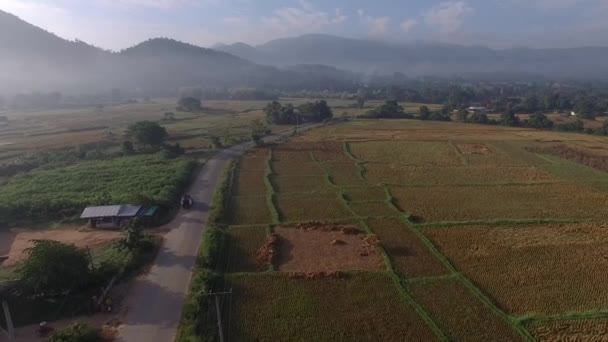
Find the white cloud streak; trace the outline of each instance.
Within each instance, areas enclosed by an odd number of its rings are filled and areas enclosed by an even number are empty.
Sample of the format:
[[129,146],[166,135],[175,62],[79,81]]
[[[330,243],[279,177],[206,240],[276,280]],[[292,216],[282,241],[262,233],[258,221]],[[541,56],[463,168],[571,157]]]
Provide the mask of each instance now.
[[446,1],[434,7],[425,14],[423,16],[426,23],[430,28],[444,33],[448,33],[456,31],[461,27],[466,17],[474,11],[465,1]]
[[400,28],[402,32],[407,33],[411,31],[412,29],[418,25],[418,21],[415,19],[407,19],[400,23]]

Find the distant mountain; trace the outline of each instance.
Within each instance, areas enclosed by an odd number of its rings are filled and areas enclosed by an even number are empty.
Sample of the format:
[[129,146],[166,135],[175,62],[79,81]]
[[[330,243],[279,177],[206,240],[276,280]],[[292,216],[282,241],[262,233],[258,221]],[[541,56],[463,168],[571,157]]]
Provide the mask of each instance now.
[[464,46],[452,44],[430,43],[397,44],[368,40],[343,38],[329,35],[314,34],[296,37],[279,39],[253,47],[242,43],[218,46],[218,49],[250,60],[260,64],[278,65],[311,64],[322,64],[362,72],[380,72],[384,73],[401,72],[411,76],[424,75],[449,75],[469,73],[499,72],[538,73],[553,76],[589,77],[608,76],[608,47],[590,47],[563,49],[518,49],[496,50],[481,46]]
[[[138,88],[149,94],[174,94],[179,87],[199,85],[205,87],[265,87],[286,88],[306,85],[303,79],[312,82],[311,86],[319,86],[318,79],[325,78],[326,74],[315,76],[311,69],[304,78],[296,70],[283,70],[270,66],[263,66],[225,52],[201,47],[166,38],[151,39],[119,52],[109,52],[79,41],[68,41],[32,25],[10,14],[0,11],[0,85],[0,93],[15,94],[21,92],[44,91],[63,91],[76,93],[107,91],[113,88],[126,89]],[[346,71],[342,74],[337,70],[333,70],[332,75],[345,82],[352,83],[352,74]]]

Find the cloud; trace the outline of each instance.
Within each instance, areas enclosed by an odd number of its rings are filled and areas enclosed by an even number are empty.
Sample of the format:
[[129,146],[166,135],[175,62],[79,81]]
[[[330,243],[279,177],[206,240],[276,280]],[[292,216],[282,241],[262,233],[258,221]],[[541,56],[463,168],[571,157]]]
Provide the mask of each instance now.
[[534,8],[542,10],[561,10],[570,8],[575,6],[579,6],[600,5],[607,2],[604,0],[497,0],[499,4],[504,5],[513,5],[523,7]]
[[471,14],[474,10],[464,1],[446,1],[434,7],[425,14],[423,16],[426,23],[429,26],[444,33],[448,33],[456,31],[461,27],[467,15]]
[[369,35],[373,37],[382,37],[386,35],[388,30],[388,26],[390,22],[390,18],[388,17],[381,17],[371,18],[371,16],[368,20],[369,24]]
[[120,8],[146,7],[160,9],[166,9],[202,4],[216,4],[219,2],[215,0],[203,0],[205,1],[197,0],[96,0],[99,5]]
[[402,32],[406,33],[411,31],[414,27],[418,25],[418,21],[415,19],[407,19],[400,23],[400,28]]
[[340,9],[336,9],[333,14],[319,10],[311,3],[301,0],[299,6],[283,7],[276,9],[271,16],[262,17],[260,20],[260,26],[257,30],[274,32],[274,35],[303,34],[323,31],[332,25],[337,25],[346,21],[347,17],[343,15]]

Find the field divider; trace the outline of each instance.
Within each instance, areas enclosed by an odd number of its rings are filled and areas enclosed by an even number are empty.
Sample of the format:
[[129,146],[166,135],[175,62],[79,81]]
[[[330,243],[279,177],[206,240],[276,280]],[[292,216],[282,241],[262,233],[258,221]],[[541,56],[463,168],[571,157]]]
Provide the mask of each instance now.
[[568,223],[572,224],[583,223],[591,223],[595,221],[591,220],[561,219],[538,219],[504,220],[498,219],[500,220],[484,220],[462,221],[442,221],[434,222],[416,223],[408,221],[411,225],[420,228],[432,227],[435,228],[443,228],[462,227],[479,225],[496,226],[512,226],[516,225],[521,226],[548,224],[555,224]]
[[273,185],[272,184],[271,178],[274,174],[273,167],[272,169],[273,151],[271,147],[269,150],[267,160],[266,175],[264,179],[267,191],[266,192],[266,198],[267,204],[271,214],[271,218],[274,224],[279,224],[281,221],[281,216],[277,207],[275,204],[276,198],[276,193]]
[[518,333],[524,338],[529,341],[535,341],[534,337],[528,332],[518,320],[503,311],[484,293],[466,277],[456,270],[456,269],[448,259],[439,250],[421,231],[412,226],[411,222],[407,217],[403,217],[409,229],[416,234],[421,241],[428,247],[430,251],[457,279],[462,285],[468,289],[470,293],[474,295],[479,300],[489,309],[495,314],[506,322]]
[[453,148],[456,153],[461,159],[463,163],[464,166],[469,166],[469,162],[468,159],[456,145],[451,139],[448,143]]
[[599,311],[577,312],[567,313],[559,315],[530,315],[517,317],[513,318],[523,325],[527,325],[535,323],[549,322],[570,321],[582,320],[599,319],[608,319],[608,310],[597,310]]
[[344,141],[343,145],[344,149],[344,152],[348,158],[354,161],[357,168],[357,174],[361,180],[368,182],[367,181],[366,177],[365,179],[365,174],[367,171],[364,165],[365,162],[355,157],[350,148],[349,142],[345,141]]

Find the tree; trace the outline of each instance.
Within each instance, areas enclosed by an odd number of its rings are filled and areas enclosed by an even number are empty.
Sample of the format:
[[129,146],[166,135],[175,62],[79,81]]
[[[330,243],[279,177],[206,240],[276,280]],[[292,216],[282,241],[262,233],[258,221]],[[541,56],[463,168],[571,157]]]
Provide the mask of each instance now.
[[462,108],[456,112],[456,120],[460,121],[461,122],[466,122],[468,117],[469,113],[466,109]]
[[488,121],[488,116],[484,113],[477,113],[475,112],[469,116],[467,120],[467,122],[471,123],[484,124],[488,124],[489,120]]
[[171,122],[175,121],[175,114],[172,112],[166,112],[165,111],[164,116],[162,121],[167,122]]
[[201,100],[193,97],[183,97],[179,99],[178,104],[178,110],[182,111],[191,112],[195,112],[200,110],[202,106],[202,104]]
[[49,340],[49,342],[102,342],[102,337],[99,331],[95,329],[84,323],[76,323],[68,327],[58,331],[53,334]]
[[502,114],[501,115],[500,123],[505,126],[520,126],[520,120],[513,109],[509,109]]
[[60,242],[48,240],[34,240],[34,246],[25,250],[28,257],[26,260],[17,270],[22,287],[27,292],[38,294],[44,293],[59,294],[64,293],[85,283],[90,275],[89,260],[85,251],[73,245],[64,244]]
[[212,136],[211,139],[211,147],[215,149],[218,149],[222,147],[222,144],[219,137],[215,136]]
[[357,107],[362,109],[365,106],[366,98],[363,94],[359,94],[357,97]]
[[122,152],[126,155],[131,155],[135,153],[135,151],[134,146],[132,142],[128,140],[125,140],[122,144]]
[[421,120],[428,120],[431,115],[431,112],[427,106],[421,106],[419,109],[419,115]]
[[159,146],[163,144],[165,140],[168,136],[168,133],[165,128],[159,125],[158,123],[150,121],[141,121],[136,123],[129,126],[127,130],[127,136],[131,137],[133,140],[139,144],[149,146]]
[[538,113],[532,114],[529,119],[524,121],[524,125],[528,127],[540,129],[550,129],[552,128],[554,124],[547,116],[542,113]]
[[405,114],[403,107],[400,106],[397,101],[387,100],[384,104],[370,111],[366,115],[367,117],[376,118],[409,118],[412,116]]
[[263,143],[263,138],[268,132],[269,131],[267,127],[259,120],[255,120],[251,123],[250,130],[250,134],[251,138],[255,145],[259,147],[264,145],[264,141]]
[[138,219],[134,219],[129,222],[129,225],[125,228],[124,232],[124,236],[122,240],[117,241],[117,248],[123,250],[133,251],[140,247],[142,241],[144,237],[144,234],[141,221]]

